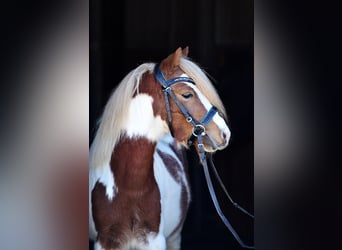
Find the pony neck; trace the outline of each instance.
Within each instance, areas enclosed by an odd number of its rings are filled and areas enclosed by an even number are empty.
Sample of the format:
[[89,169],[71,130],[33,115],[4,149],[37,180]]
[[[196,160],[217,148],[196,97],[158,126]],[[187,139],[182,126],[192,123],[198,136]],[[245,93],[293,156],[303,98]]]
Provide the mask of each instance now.
[[153,156],[156,145],[156,143],[151,141],[144,137],[137,137],[131,138],[124,136],[116,146],[111,158],[110,166],[115,176],[119,190],[132,191],[132,192],[137,191],[137,193],[145,192],[143,190],[148,190],[150,186],[154,181],[153,168]]

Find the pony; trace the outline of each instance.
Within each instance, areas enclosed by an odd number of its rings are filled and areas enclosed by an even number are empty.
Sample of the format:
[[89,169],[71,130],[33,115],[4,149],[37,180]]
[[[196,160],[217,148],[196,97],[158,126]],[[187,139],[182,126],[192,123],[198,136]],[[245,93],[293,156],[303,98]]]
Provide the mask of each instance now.
[[204,71],[188,57],[188,47],[183,49],[180,47],[159,63],[143,63],[127,74],[112,94],[106,104],[90,149],[89,164],[89,236],[95,242],[94,249],[117,250],[137,249],[142,250],[173,250],[180,249],[182,228],[186,217],[191,198],[185,150],[189,149],[190,144],[194,145],[198,153],[211,152],[224,149],[228,145],[230,134],[226,121],[226,112],[217,92]]

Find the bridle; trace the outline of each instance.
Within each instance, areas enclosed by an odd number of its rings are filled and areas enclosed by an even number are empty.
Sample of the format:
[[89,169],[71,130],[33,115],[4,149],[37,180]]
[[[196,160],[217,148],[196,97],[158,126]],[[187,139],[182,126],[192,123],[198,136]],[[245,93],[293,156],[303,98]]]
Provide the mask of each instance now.
[[203,143],[203,136],[206,136],[206,127],[211,121],[218,110],[215,106],[212,106],[202,119],[198,121],[189,113],[182,103],[178,100],[171,87],[174,84],[180,82],[187,82],[195,85],[195,82],[190,77],[178,77],[167,80],[163,73],[160,69],[159,64],[156,64],[154,68],[154,75],[157,81],[161,84],[164,95],[168,120],[168,125],[172,136],[173,136],[172,119],[169,97],[170,96],[185,117],[186,121],[192,125],[192,134],[188,138],[187,144],[190,146],[195,144],[194,143],[197,138],[198,144],[198,149],[200,161],[203,167],[209,191],[215,207],[218,214],[226,226],[230,231],[241,246],[245,248],[254,249],[254,246],[249,246],[244,243],[239,236],[221,210],[215,194],[208,168],[207,159],[208,158],[216,177],[225,193],[234,206],[249,216],[253,218],[255,217],[241,207],[235,202],[231,198],[217,172],[212,160],[212,154],[206,154]]
[[168,124],[171,134],[173,135],[171,110],[168,96],[170,96],[179,108],[188,123],[189,123],[193,126],[192,130],[192,134],[188,137],[188,145],[193,145],[196,138],[198,140],[198,144],[201,160],[201,161],[205,159],[205,154],[203,142],[201,137],[206,135],[206,128],[215,115],[218,111],[216,107],[212,106],[210,109],[202,119],[201,121],[197,121],[187,110],[182,103],[178,100],[171,87],[174,84],[180,82],[187,82],[195,85],[195,82],[191,78],[187,77],[178,77],[167,80],[157,64],[154,69],[154,75],[158,82],[162,85],[166,107],[168,120]]

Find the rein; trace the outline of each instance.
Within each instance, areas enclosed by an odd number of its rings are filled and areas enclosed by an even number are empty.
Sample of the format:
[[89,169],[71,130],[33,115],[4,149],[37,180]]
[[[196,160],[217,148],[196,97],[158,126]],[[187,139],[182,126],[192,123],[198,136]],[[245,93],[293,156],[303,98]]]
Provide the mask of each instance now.
[[229,200],[234,206],[236,208],[243,212],[252,218],[255,217],[236,203],[232,199],[228,193],[222,181],[217,172],[212,160],[212,154],[207,155],[204,149],[203,141],[202,137],[206,135],[206,127],[210,122],[218,111],[216,107],[212,106],[205,116],[199,122],[191,116],[187,110],[177,98],[172,90],[171,85],[180,82],[187,82],[191,83],[195,85],[193,79],[186,77],[178,77],[167,80],[162,72],[159,67],[159,64],[156,64],[154,71],[154,75],[156,79],[162,86],[163,90],[167,113],[168,121],[168,126],[173,137],[171,107],[170,109],[169,96],[170,96],[179,108],[185,117],[186,121],[193,126],[192,133],[189,137],[187,142],[189,146],[193,145],[197,138],[198,144],[198,148],[200,161],[203,168],[210,195],[213,202],[216,210],[222,221],[242,247],[250,249],[254,249],[254,246],[249,246],[244,243],[239,236],[223,213],[218,202],[213,186],[209,172],[207,161],[208,157],[210,165],[213,170],[217,179]]

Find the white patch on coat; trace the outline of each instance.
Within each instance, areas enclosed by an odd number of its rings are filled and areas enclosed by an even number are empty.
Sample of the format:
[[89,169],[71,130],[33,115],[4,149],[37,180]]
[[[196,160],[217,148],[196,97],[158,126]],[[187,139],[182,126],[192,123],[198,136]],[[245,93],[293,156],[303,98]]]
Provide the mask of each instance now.
[[110,167],[109,163],[104,166],[100,168],[89,168],[89,237],[94,240],[96,239],[97,234],[92,214],[91,194],[97,182],[102,183],[100,184],[104,185],[106,191],[106,195],[109,201],[112,201],[115,196],[118,192],[118,188],[115,183],[114,175]]
[[153,234],[149,234],[147,237],[147,241],[146,248],[143,249],[150,250],[166,250],[166,241],[164,236],[160,233],[156,234],[158,235]]
[[[161,201],[161,221],[163,224],[163,231],[166,238],[169,237],[182,220],[182,214],[180,201],[181,201],[181,191],[182,186],[176,182],[173,176],[171,176],[159,154],[155,152],[154,155],[154,175],[158,186],[160,191]],[[175,139],[168,134],[159,141],[157,145],[157,149],[171,156],[183,167],[177,156],[175,154],[170,147],[170,143]],[[184,171],[182,173],[178,173],[181,175],[186,187],[188,195],[188,202],[190,202],[190,191]]]
[[152,102],[153,104],[153,98],[146,94],[139,94],[133,98],[130,104],[128,116],[126,124],[125,129],[126,134],[131,138],[140,136],[145,137],[150,140],[154,142],[159,140],[163,135],[169,131],[168,127],[165,121],[163,121],[159,115],[155,117],[153,111]]
[[178,168],[178,176],[181,176],[182,180],[182,183],[184,183],[187,192],[188,202],[190,202],[190,196],[191,196],[189,183],[185,173],[185,170],[183,164],[178,157],[175,152],[171,149],[171,145],[178,147],[174,150],[184,150],[184,145],[183,147],[181,143],[176,144],[175,142],[175,138],[173,137],[169,134],[167,134],[159,141],[156,147],[159,150],[170,156],[175,160],[176,160],[179,165],[181,169],[179,170]]
[[109,201],[112,201],[114,197],[118,192],[119,191],[117,186],[115,185],[115,181],[114,176],[109,164],[105,166],[97,169],[95,171],[96,181],[94,185],[95,185],[97,181],[104,185],[104,186],[106,190],[106,194]]
[[105,250],[97,240],[94,245],[94,250]]
[[166,241],[164,236],[160,233],[156,234],[157,233],[149,233],[144,240],[133,238],[119,249],[124,250],[166,250]]

